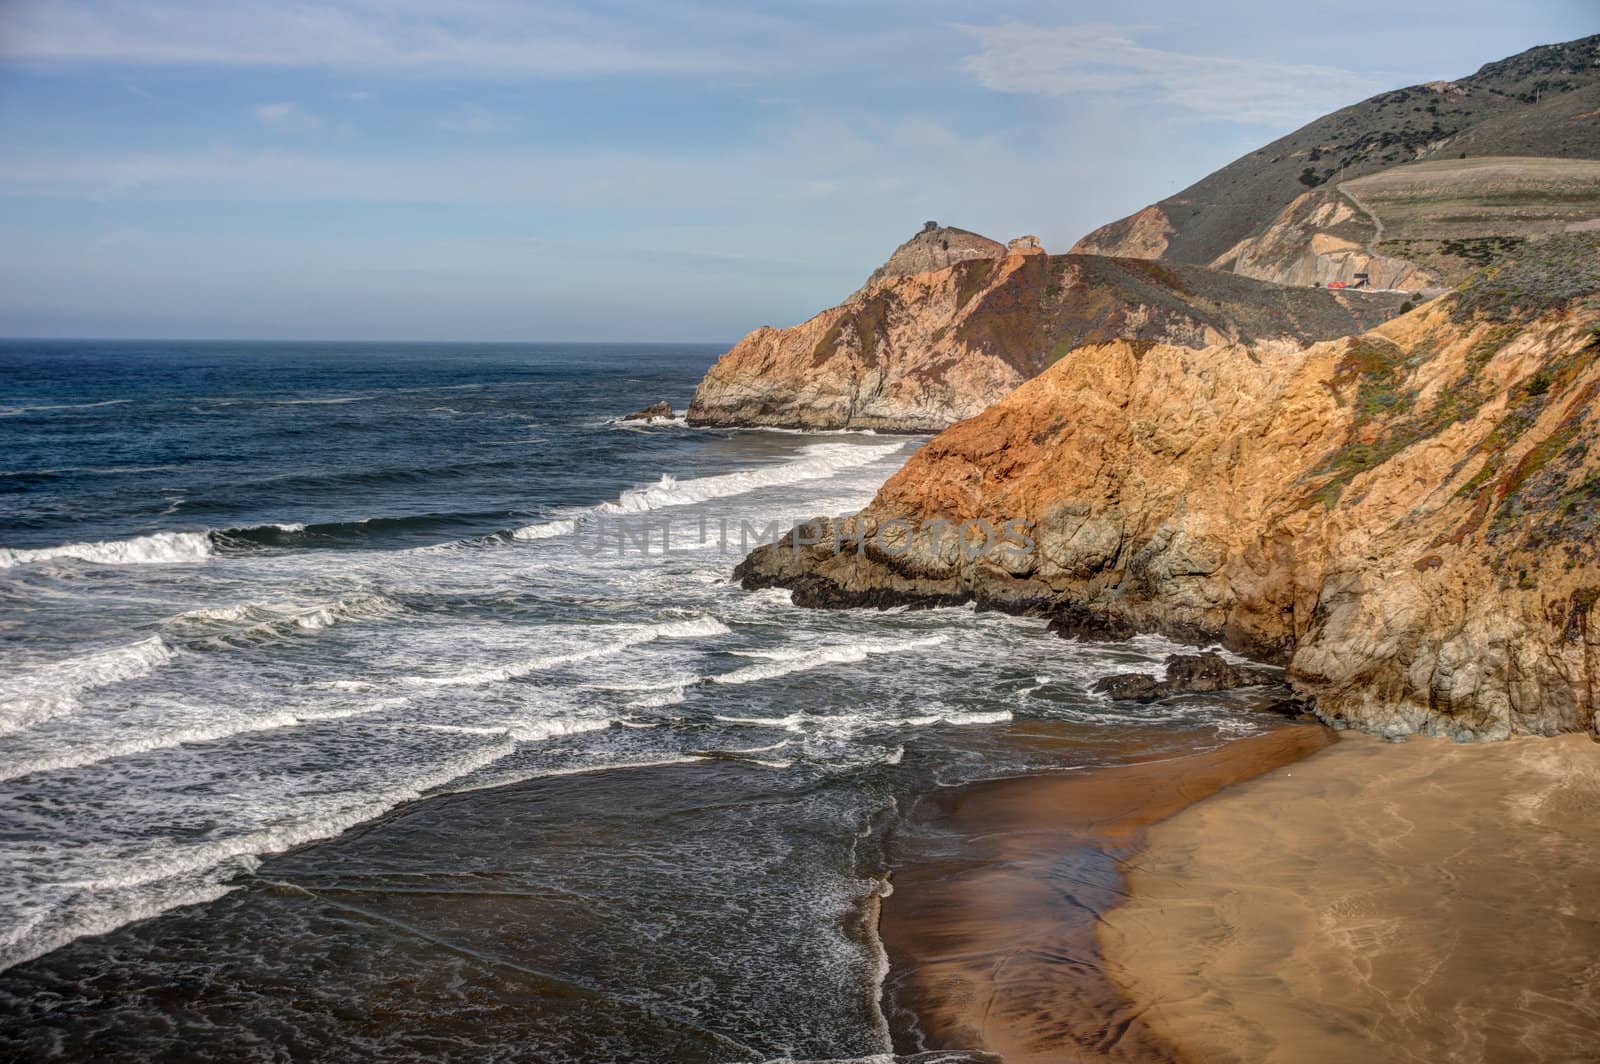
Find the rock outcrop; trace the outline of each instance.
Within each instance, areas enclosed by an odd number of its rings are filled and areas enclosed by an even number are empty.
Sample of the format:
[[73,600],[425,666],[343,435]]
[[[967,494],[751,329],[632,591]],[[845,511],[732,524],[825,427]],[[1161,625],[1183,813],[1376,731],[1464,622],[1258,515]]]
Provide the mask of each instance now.
[[1152,702],[1184,694],[1206,693],[1258,686],[1277,685],[1282,679],[1278,673],[1258,667],[1233,664],[1217,653],[1210,652],[1197,655],[1171,655],[1166,660],[1164,678],[1159,679],[1144,673],[1117,674],[1099,679],[1092,689],[1116,700]]
[[955,227],[944,227],[931,220],[924,223],[922,230],[897,248],[887,261],[871,274],[867,283],[868,287],[883,278],[933,272],[967,261],[1004,259],[1008,253],[1006,246],[975,233]]
[[1393,734],[1424,732],[1467,738],[1600,729],[1600,236],[1547,237],[1446,296],[1360,335],[1301,347],[1227,340],[1205,349],[1123,340],[1087,344],[991,408],[935,437],[886,483],[868,509],[753,552],[736,572],[746,586],[789,586],[797,603],[830,606],[960,602],[1047,615],[1064,635],[1121,637],[1144,630],[1202,643],[1213,641],[1277,665],[1324,719]]
[[620,420],[627,421],[647,421],[662,418],[674,418],[674,411],[669,402],[661,400],[645,408],[623,416]]
[[[1283,283],[1349,279],[1360,270],[1343,267],[1348,255],[1326,257],[1309,244],[1311,234],[1338,236],[1342,217],[1332,219],[1327,228],[1308,227],[1316,210],[1332,205],[1361,212],[1359,179],[1423,161],[1440,162],[1496,156],[1549,160],[1600,160],[1600,35],[1561,44],[1539,47],[1489,65],[1455,83],[1438,81],[1386,92],[1319,119],[1239,159],[1171,197],[1096,230],[1079,241],[1072,251],[1216,265]],[[1487,209],[1501,212],[1500,224],[1453,234],[1452,241],[1407,247],[1404,240],[1375,230],[1360,241],[1368,255],[1407,263],[1418,275],[1401,282],[1425,289],[1434,278],[1450,284],[1464,279],[1463,265],[1475,268],[1511,249],[1503,244],[1508,217],[1522,207],[1519,201],[1491,194],[1472,206],[1464,217],[1474,219]],[[1375,267],[1392,275],[1401,268],[1389,262]],[[1306,236],[1290,248],[1288,238],[1303,228]]]
[[[848,301],[790,329],[757,329],[719,359],[698,386],[687,416],[693,425],[934,432],[982,410],[1078,346],[1119,339],[1200,347],[1230,341],[1267,341],[1293,346],[1358,331],[1393,315],[1402,297],[1288,289],[1202,268],[1079,255],[1049,256],[1032,237],[1018,238],[1010,249],[957,230],[934,228],[915,236]],[[912,273],[920,263],[934,268]]]

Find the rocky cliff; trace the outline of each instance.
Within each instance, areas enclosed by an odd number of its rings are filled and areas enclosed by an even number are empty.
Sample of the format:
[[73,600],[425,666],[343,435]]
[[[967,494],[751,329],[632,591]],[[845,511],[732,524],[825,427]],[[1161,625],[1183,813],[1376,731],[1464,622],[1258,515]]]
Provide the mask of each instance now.
[[698,387],[687,413],[690,424],[932,432],[981,411],[1076,347],[1118,339],[1202,347],[1230,341],[1270,341],[1292,347],[1360,330],[1392,316],[1401,298],[1285,288],[1201,268],[1083,255],[1047,256],[1030,237],[1003,246],[964,231],[933,226],[910,240],[847,301],[789,329],[763,327],[748,335],[714,365]]
[[828,522],[753,553],[737,571],[745,586],[789,586],[801,604],[836,606],[965,601],[1049,615],[1065,635],[1116,636],[1152,630],[1199,642],[1214,641],[1286,666],[1292,682],[1325,719],[1397,734],[1419,731],[1467,738],[1600,729],[1600,547],[1600,407],[1600,239],[1588,234],[1540,239],[1446,296],[1360,335],[1309,346],[1226,340],[1205,348],[1120,339],[1089,342],[995,406],[935,437],[896,474],[858,518]]
[[[1215,266],[1285,283],[1355,279],[1369,256],[1392,261],[1376,265],[1391,280],[1400,272],[1399,259],[1417,274],[1403,281],[1416,287],[1462,280],[1471,270],[1508,250],[1505,240],[1549,231],[1540,217],[1516,217],[1530,197],[1527,189],[1488,188],[1470,175],[1424,170],[1436,190],[1454,188],[1465,208],[1438,212],[1457,223],[1449,246],[1438,240],[1408,247],[1369,207],[1360,180],[1414,164],[1510,157],[1526,162],[1533,173],[1550,173],[1554,161],[1600,159],[1600,35],[1566,43],[1540,47],[1489,65],[1460,81],[1427,83],[1383,93],[1322,118],[1234,162],[1175,195],[1087,235],[1072,249],[1076,252],[1145,257]],[[1600,218],[1600,201],[1572,202],[1572,189],[1550,187],[1543,203]],[[1355,243],[1314,249],[1311,239],[1318,235]]]

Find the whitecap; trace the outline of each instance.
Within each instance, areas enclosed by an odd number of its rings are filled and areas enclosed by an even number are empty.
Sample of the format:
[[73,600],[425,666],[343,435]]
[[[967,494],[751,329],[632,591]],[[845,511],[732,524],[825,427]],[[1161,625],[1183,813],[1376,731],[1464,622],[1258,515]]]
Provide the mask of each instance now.
[[905,653],[945,643],[945,635],[935,635],[921,638],[893,641],[860,641],[853,643],[802,649],[765,652],[745,652],[770,657],[764,664],[753,665],[706,677],[706,682],[725,685],[757,682],[830,665],[857,663],[875,655]]
[[78,708],[77,695],[83,691],[148,675],[174,658],[177,654],[164,640],[157,636],[126,645],[37,666],[0,680],[0,734],[72,712]]
[[624,491],[616,501],[599,504],[571,516],[525,526],[511,531],[513,539],[535,540],[574,532],[583,518],[643,513],[663,508],[687,505],[739,495],[765,488],[828,478],[847,470],[869,465],[901,450],[905,444],[865,445],[836,443],[811,445],[803,448],[800,457],[784,463],[682,481],[667,473],[653,484]]
[[0,569],[63,560],[73,560],[105,565],[181,564],[204,562],[213,552],[209,534],[205,532],[162,532],[125,540],[84,542],[37,549],[14,549],[0,548]]
[[403,682],[420,685],[445,686],[474,686],[511,680],[536,671],[562,666],[616,653],[641,644],[664,638],[705,638],[729,633],[730,629],[712,616],[648,625],[630,625],[596,629],[593,635],[609,641],[592,644],[577,650],[523,659],[491,667],[444,674],[409,676]]

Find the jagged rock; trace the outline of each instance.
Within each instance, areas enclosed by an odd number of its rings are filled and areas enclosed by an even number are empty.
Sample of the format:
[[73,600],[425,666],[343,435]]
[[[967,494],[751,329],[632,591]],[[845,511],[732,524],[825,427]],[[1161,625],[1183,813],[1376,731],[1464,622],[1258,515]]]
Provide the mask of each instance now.
[[662,400],[638,411],[625,415],[621,420],[627,421],[642,420],[649,420],[657,418],[673,418],[674,410],[669,402]]

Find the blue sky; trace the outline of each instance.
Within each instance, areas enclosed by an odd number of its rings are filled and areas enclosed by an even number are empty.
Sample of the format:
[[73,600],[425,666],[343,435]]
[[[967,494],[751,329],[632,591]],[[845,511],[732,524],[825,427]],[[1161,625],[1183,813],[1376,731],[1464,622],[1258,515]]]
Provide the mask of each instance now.
[[1061,3],[711,3],[295,2],[0,0],[0,335],[274,338],[732,340],[759,324],[789,325],[842,298],[926,218],[1004,238],[1036,232],[1053,251],[1316,116],[1389,87],[1461,75],[1520,49],[1600,31],[1594,0],[1414,2],[1393,5],[1178,2]]

